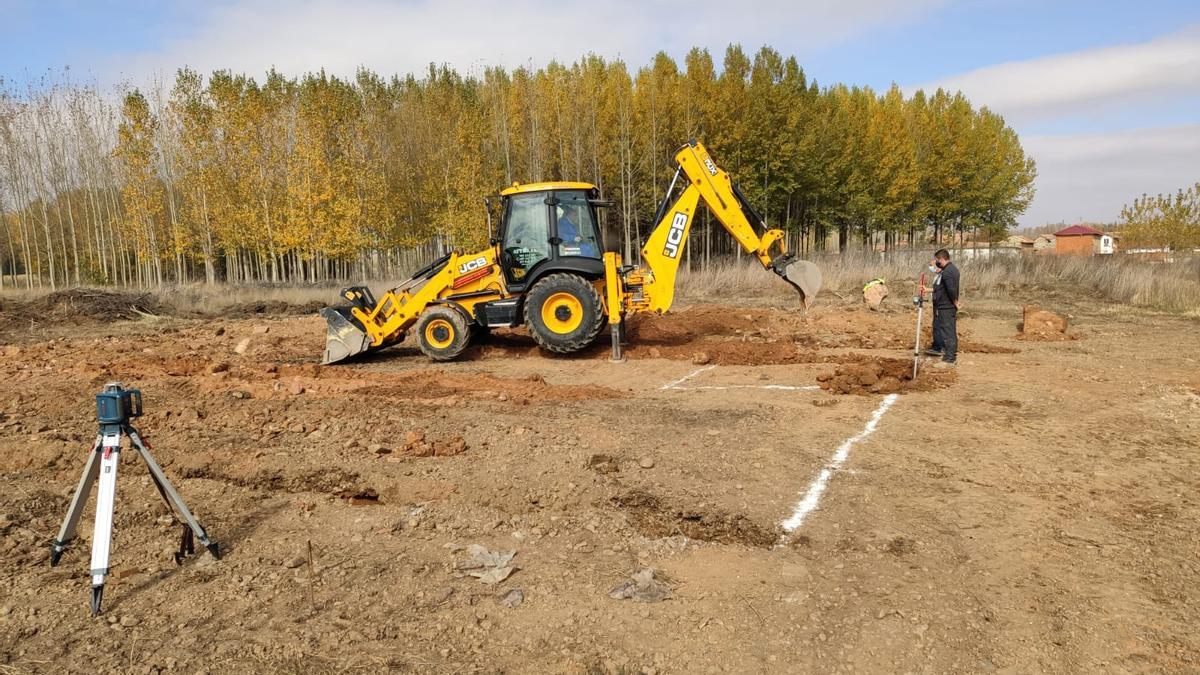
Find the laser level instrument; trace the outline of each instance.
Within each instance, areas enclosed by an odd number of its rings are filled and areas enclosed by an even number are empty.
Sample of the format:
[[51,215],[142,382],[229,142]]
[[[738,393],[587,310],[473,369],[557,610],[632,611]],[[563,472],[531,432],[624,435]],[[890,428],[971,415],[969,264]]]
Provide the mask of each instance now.
[[92,589],[91,606],[93,617],[99,614],[108,567],[112,534],[113,510],[118,468],[123,436],[130,438],[130,446],[142,457],[159,492],[176,518],[183,523],[179,550],[175,555],[175,564],[182,564],[185,555],[194,553],[193,534],[215,558],[220,559],[218,544],[210,539],[151,455],[148,444],[129,421],[144,414],[140,390],[124,388],[119,382],[105,384],[103,391],[96,395],[97,416],[100,427],[79,483],[70,503],[66,517],[55,540],[51,542],[50,566],[56,566],[65,550],[73,538],[85,504],[98,478],[98,485],[91,562]]

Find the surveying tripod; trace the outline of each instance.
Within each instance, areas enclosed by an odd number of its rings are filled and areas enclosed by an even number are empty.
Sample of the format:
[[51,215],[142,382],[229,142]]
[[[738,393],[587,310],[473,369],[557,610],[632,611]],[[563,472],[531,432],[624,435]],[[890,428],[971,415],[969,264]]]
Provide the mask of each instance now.
[[140,390],[123,388],[120,383],[109,383],[96,398],[100,428],[57,538],[51,542],[50,566],[56,566],[65,550],[73,538],[85,504],[95,483],[99,480],[97,495],[91,562],[92,587],[91,608],[93,617],[99,614],[108,567],[112,534],[113,508],[122,437],[127,436],[132,447],[143,459],[160,494],[175,516],[184,522],[178,553],[174,555],[176,564],[182,564],[185,556],[194,553],[193,534],[216,559],[220,557],[217,543],[210,540],[203,527],[199,524],[151,454],[148,445],[129,421],[143,413]]

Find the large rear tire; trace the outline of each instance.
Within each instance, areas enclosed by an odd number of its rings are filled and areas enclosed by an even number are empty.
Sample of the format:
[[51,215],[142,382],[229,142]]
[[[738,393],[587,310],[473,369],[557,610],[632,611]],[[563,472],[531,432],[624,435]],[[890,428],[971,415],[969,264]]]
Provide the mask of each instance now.
[[421,315],[415,327],[418,345],[422,352],[435,361],[449,361],[457,358],[469,344],[471,329],[466,317],[459,311],[446,305],[435,305],[426,309]]
[[585,348],[594,341],[601,329],[605,318],[600,294],[592,283],[580,276],[568,273],[556,273],[541,279],[527,292],[524,303],[524,320],[528,331],[542,348],[557,353],[573,353]]

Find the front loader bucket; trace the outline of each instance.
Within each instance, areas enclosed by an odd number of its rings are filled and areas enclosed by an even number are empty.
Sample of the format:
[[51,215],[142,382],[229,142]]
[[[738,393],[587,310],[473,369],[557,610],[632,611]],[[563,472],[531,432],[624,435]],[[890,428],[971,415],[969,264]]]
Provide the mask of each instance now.
[[327,307],[320,310],[320,314],[327,322],[327,341],[322,364],[329,364],[338,362],[370,350],[371,346],[371,339],[361,327],[357,319],[351,314],[349,305],[348,306]]
[[805,308],[809,307],[822,287],[822,276],[819,268],[812,261],[796,260],[786,266],[782,272],[781,276],[799,291]]

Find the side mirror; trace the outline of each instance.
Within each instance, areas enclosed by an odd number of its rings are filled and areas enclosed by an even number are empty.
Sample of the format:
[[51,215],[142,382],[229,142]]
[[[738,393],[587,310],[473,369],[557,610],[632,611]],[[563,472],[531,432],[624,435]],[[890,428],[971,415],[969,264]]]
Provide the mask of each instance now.
[[588,199],[588,203],[593,206],[599,208],[609,208],[614,206],[614,200],[598,199]]

